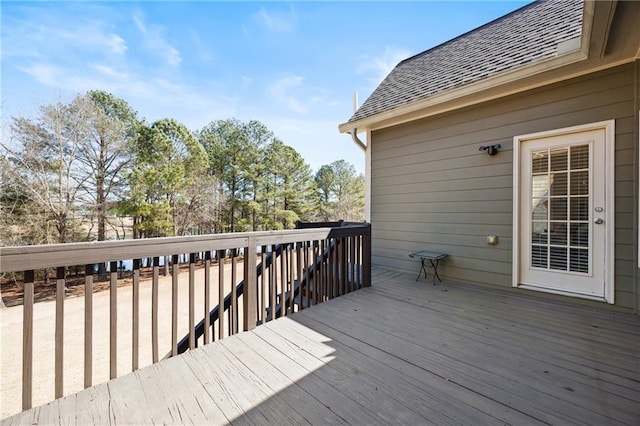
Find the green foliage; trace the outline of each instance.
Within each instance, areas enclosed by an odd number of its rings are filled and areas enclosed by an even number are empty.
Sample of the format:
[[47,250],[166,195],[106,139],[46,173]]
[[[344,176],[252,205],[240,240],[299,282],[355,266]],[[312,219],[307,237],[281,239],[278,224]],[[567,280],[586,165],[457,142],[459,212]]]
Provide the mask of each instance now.
[[121,211],[126,211],[134,217],[134,234],[139,237],[183,235],[187,232],[188,227],[184,221],[189,205],[194,203],[187,194],[199,184],[199,178],[206,176],[207,170],[207,153],[200,143],[185,126],[172,119],[163,119],[155,122],[150,126],[141,127],[133,147],[135,160],[133,169],[128,177],[130,190],[128,203],[121,207]]
[[343,160],[339,160],[327,165],[323,165],[318,171],[315,176],[315,181],[320,208],[319,209],[319,218],[323,221],[333,221],[342,219],[348,221],[364,221],[364,176],[356,174],[354,167],[350,164]]
[[208,149],[210,170],[213,175],[217,176],[221,183],[225,207],[223,214],[225,225],[224,231],[232,232],[258,229],[260,223],[258,218],[263,167],[261,160],[261,153],[265,145],[274,139],[274,135],[262,123],[255,121],[244,123],[234,119],[213,121],[200,132],[200,138]]
[[297,220],[307,220],[310,213],[315,208],[314,197],[315,187],[311,170],[297,151],[278,140],[276,140],[265,149],[263,161],[265,165],[264,182],[265,198],[264,221],[269,229],[293,228]]
[[213,122],[199,132],[199,137],[209,154],[209,164],[210,174],[215,175],[220,181],[219,191],[224,195],[220,212],[226,227],[222,229],[230,232],[252,230],[293,228],[297,220],[307,219],[315,204],[313,176],[310,168],[295,150],[278,140],[272,132],[263,124],[257,121],[242,122],[233,119]]
[[297,220],[363,220],[364,182],[351,165],[341,160],[321,167],[315,175],[296,150],[282,142],[262,123],[255,120],[244,122],[235,119],[217,120],[195,133],[174,119],[166,118],[148,124],[138,119],[138,114],[123,100],[103,91],[90,91],[68,102],[42,106],[36,118],[15,117],[12,121],[10,143],[1,142],[0,171],[0,245],[13,245],[108,239],[110,234],[126,235],[125,222],[133,221],[133,238],[293,228]]

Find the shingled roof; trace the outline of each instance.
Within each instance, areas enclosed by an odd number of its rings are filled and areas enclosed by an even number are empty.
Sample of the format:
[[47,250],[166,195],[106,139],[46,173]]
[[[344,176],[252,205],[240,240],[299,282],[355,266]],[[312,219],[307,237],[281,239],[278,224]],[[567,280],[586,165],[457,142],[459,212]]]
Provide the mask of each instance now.
[[537,62],[557,57],[559,43],[581,37],[583,0],[553,0],[535,2],[438,46],[400,62],[375,90],[351,118],[349,122],[365,118],[472,83]]

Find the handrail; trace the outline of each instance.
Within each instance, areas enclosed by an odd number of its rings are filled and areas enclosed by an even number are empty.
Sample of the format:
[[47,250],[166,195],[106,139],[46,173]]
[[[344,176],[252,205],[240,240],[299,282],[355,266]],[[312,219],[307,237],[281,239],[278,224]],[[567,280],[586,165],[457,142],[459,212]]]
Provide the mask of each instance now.
[[362,225],[351,225],[340,228],[331,228],[327,227],[306,229],[297,229],[277,231],[263,231],[179,237],[169,237],[129,240],[98,241],[92,242],[0,247],[0,273],[61,267],[100,263],[145,257],[161,257],[169,253],[195,253],[209,251],[223,250],[233,247],[248,247],[250,238],[254,238],[258,245],[269,245],[287,241],[319,240],[341,235],[336,230],[356,227]]
[[[259,278],[262,274],[263,270],[271,265],[273,255],[279,256],[282,250],[282,246],[277,244],[277,251],[268,253],[264,266],[262,263],[257,266],[256,275]],[[178,353],[185,353],[189,348],[189,335],[187,335],[178,342]],[[196,340],[204,335],[205,329],[205,319],[202,319],[194,328]],[[218,317],[219,313],[220,303],[210,311],[209,316],[210,326],[213,327]],[[232,293],[228,293],[225,297],[223,303],[223,311],[227,312],[230,307],[233,295]],[[236,296],[239,297],[243,295],[244,289],[244,279],[236,287]],[[171,356],[170,352],[165,358]]]
[[[287,297],[270,310],[276,313],[275,318],[282,316],[281,304],[289,305],[292,297],[294,299],[301,294],[299,293],[308,286],[312,275],[314,275],[316,268],[330,256],[330,251],[334,248],[334,243],[330,243],[322,255],[320,259],[314,259],[314,263],[307,269],[301,280],[296,281],[293,290],[287,294]],[[280,257],[284,246],[278,244],[275,251],[268,253],[265,261],[257,266],[256,275],[258,278],[263,274],[264,270],[272,265],[275,257]],[[190,349],[189,343],[191,335],[187,334],[178,343],[178,354],[183,353]],[[197,342],[199,338],[203,336],[205,331],[205,319],[202,319],[194,328],[195,337]],[[209,314],[210,327],[214,327],[219,315],[220,303],[213,308]],[[228,311],[231,306],[233,294],[229,292],[225,297],[223,303],[223,312]],[[236,294],[239,298],[244,292],[244,279],[236,287]],[[312,228],[311,224],[305,224],[304,229]],[[165,357],[165,359],[172,356],[170,351]],[[344,223],[341,220],[338,224]]]
[[[44,381],[42,375],[54,370],[55,376],[51,379],[56,399],[68,393],[69,372],[64,369],[65,344],[84,345],[84,375],[75,373],[70,376],[84,377],[84,388],[93,385],[98,365],[93,361],[107,358],[109,378],[135,370],[141,366],[140,360],[148,355],[151,362],[159,361],[161,321],[170,322],[172,357],[181,352],[243,330],[250,330],[259,324],[341,295],[358,288],[370,286],[371,228],[369,224],[340,223],[340,226],[315,228],[307,223],[300,229],[137,240],[62,244],[0,248],[0,273],[15,272],[16,282],[24,288],[22,315],[22,409],[28,409],[33,405],[35,381]],[[68,274],[74,268],[85,273],[72,279],[84,287],[84,332],[69,334],[64,308],[67,290],[72,281]],[[37,321],[54,322],[54,318],[42,318],[36,300],[44,283],[39,277],[50,275],[51,268],[55,271],[55,335],[41,335],[43,328]],[[127,279],[131,280],[132,292],[130,309],[118,304],[120,282],[118,262],[130,260],[133,268]],[[44,338],[53,339],[55,343],[54,369],[34,373],[34,367],[42,365],[34,342]],[[124,334],[131,334],[131,370],[118,372],[118,358],[124,348],[121,330],[124,325]],[[196,324],[195,282],[204,289],[204,311],[209,313]],[[172,258],[169,284],[159,285],[160,258]],[[109,263],[109,270],[106,285],[94,281],[94,265],[98,263]],[[153,258],[153,265],[149,267],[150,286],[142,293],[143,269],[141,259]],[[93,303],[95,286],[106,286],[108,290],[107,303]],[[210,273],[217,268],[217,306],[210,310],[209,299],[216,280]],[[141,306],[149,300],[152,308],[149,325],[144,325]],[[188,335],[178,341],[178,333],[186,320],[178,318],[188,310]],[[102,330],[108,333],[108,349],[100,350],[98,333]],[[180,274],[180,258],[187,255],[188,274]],[[104,314],[110,319],[99,324],[95,312],[106,307]],[[182,286],[188,286],[188,299],[178,299]],[[225,314],[229,316],[229,331],[223,327]],[[139,332],[147,326],[151,329],[151,334]],[[165,289],[170,292],[161,300],[160,295]],[[212,261],[216,251],[217,267]],[[233,291],[226,295],[229,283]],[[19,400],[8,403],[20,406]],[[161,301],[167,308],[160,308]]]

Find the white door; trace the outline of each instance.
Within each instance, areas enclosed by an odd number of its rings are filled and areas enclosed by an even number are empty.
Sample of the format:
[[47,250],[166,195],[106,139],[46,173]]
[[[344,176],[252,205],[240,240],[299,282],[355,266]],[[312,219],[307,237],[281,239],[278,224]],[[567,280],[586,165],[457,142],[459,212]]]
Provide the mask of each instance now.
[[523,140],[520,146],[519,247],[519,285],[534,289],[591,298],[606,299],[605,267],[606,217],[610,206],[606,205],[606,170],[605,128],[593,130]]

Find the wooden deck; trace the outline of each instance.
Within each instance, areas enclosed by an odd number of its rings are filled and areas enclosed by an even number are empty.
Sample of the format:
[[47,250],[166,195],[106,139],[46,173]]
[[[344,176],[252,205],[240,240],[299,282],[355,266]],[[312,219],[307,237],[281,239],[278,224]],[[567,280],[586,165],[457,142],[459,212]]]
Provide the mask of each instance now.
[[640,424],[640,318],[593,303],[582,303],[560,298],[451,283],[432,285],[430,281],[414,282],[415,276],[378,270],[374,272],[373,286],[182,355],[3,420],[1,424],[159,424],[413,424],[595,424]]

